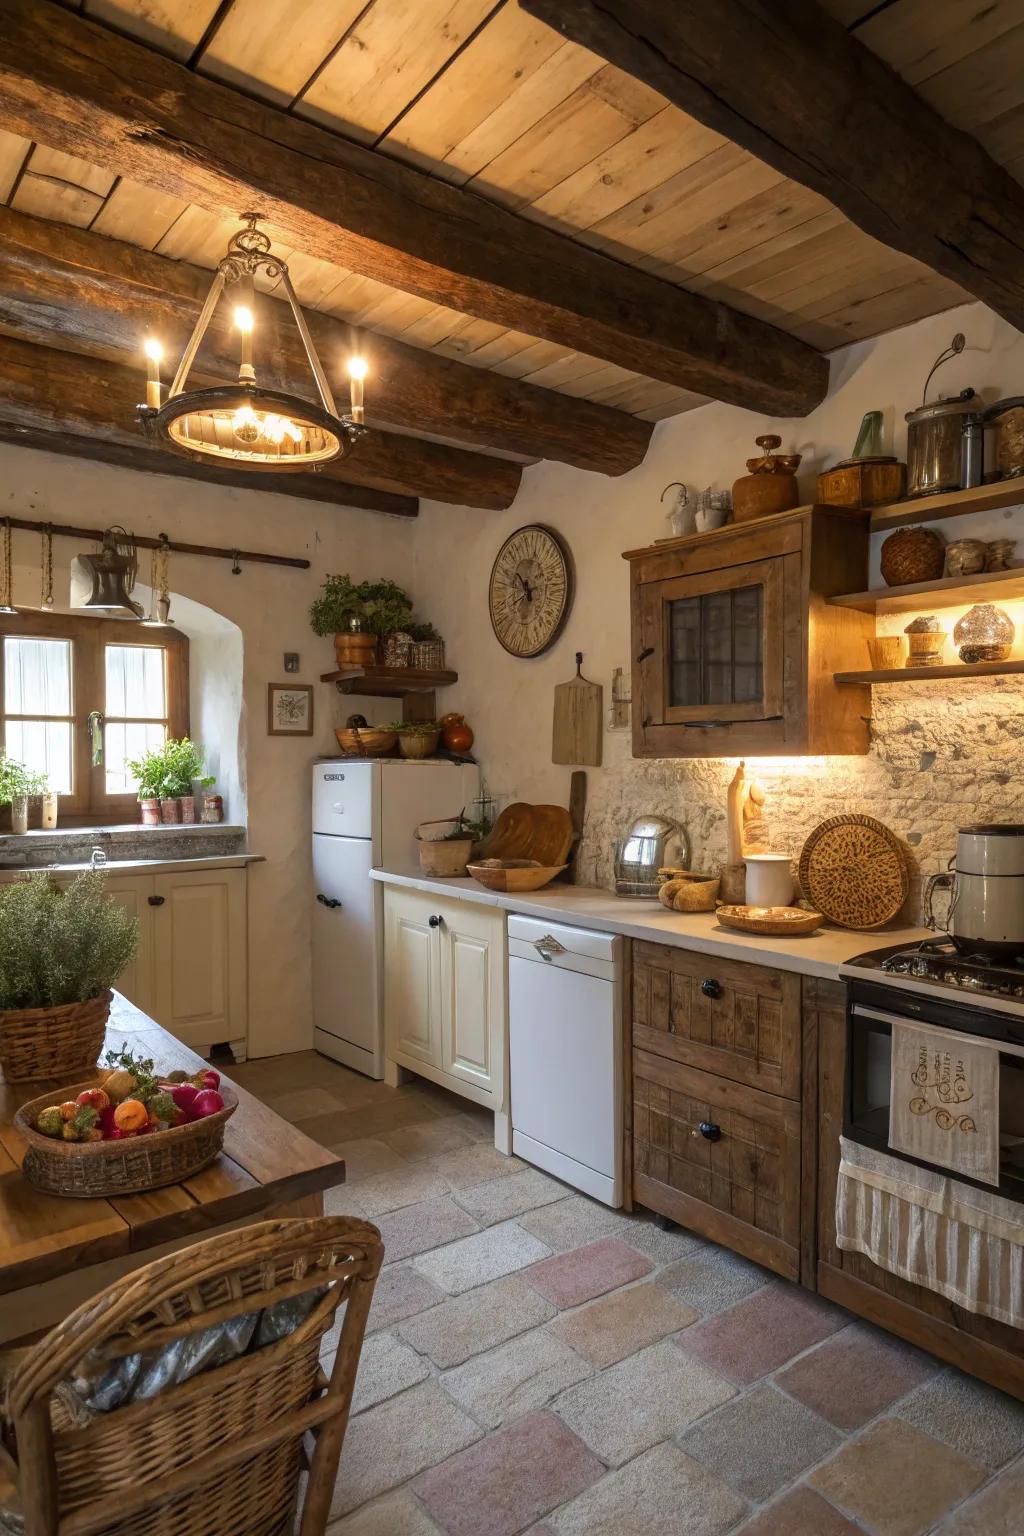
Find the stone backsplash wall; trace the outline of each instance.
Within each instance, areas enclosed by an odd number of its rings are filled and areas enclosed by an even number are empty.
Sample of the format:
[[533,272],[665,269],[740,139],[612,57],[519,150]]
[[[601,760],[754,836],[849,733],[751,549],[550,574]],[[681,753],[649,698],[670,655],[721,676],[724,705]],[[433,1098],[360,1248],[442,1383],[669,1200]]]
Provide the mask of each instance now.
[[[914,922],[920,918],[922,886],[927,877],[945,868],[960,826],[975,822],[1024,821],[1024,680],[1012,677],[878,686],[873,691],[872,749],[863,757],[747,759],[747,774],[764,785],[771,848],[798,858],[805,838],[821,820],[847,811],[869,814],[887,825],[905,841],[912,872],[912,891],[905,915]],[[646,811],[671,817],[685,825],[691,840],[693,869],[716,868],[725,860],[725,792],[738,760],[633,760],[628,731],[606,733],[604,769],[590,773],[590,796],[580,860],[581,882],[611,886],[615,843],[634,816]]]

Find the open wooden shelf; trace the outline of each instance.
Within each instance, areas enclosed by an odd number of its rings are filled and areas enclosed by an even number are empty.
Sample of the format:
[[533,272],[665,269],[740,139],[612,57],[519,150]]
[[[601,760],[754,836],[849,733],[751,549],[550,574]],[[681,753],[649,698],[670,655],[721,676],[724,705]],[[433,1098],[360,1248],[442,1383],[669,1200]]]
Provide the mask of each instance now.
[[458,673],[448,670],[424,670],[411,668],[365,667],[353,666],[334,670],[321,675],[321,681],[334,683],[345,693],[367,696],[388,697],[401,697],[409,694],[430,692],[438,688],[450,686],[458,682]]
[[940,520],[977,511],[983,511],[1024,504],[1024,476],[964,490],[912,499],[878,506],[872,510],[871,527],[873,532],[890,530],[903,526]]
[[870,670],[834,673],[834,681],[838,684],[862,684],[897,683],[946,679],[988,677],[1024,673],[1024,659],[1009,659],[1001,662],[988,662],[971,665],[964,663],[927,667],[903,668],[887,670]]
[[1024,567],[1009,570],[946,578],[921,583],[881,588],[855,593],[838,595],[827,599],[831,605],[854,609],[864,612],[894,613],[915,611],[927,606],[922,600],[928,599],[936,606],[949,606],[987,601],[1003,601],[1024,597]]

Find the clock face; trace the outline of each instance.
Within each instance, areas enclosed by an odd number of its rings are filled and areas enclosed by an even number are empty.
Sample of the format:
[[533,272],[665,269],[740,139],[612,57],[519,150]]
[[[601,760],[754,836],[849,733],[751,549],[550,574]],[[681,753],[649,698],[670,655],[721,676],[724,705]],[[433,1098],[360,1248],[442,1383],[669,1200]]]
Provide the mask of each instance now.
[[572,600],[572,569],[569,551],[553,531],[539,525],[527,525],[514,532],[503,544],[495,560],[490,579],[489,602],[492,625],[499,642],[511,654],[525,658],[539,655],[555,641],[567,619]]

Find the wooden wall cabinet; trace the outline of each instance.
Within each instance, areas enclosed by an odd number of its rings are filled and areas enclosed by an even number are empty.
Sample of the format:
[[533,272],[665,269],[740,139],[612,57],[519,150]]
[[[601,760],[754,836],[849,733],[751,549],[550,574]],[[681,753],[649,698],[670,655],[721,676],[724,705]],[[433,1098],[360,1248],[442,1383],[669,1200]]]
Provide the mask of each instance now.
[[713,757],[743,755],[858,754],[867,752],[870,691],[863,687],[837,687],[833,672],[867,664],[866,638],[874,633],[870,616],[830,605],[826,599],[866,582],[870,513],[859,510],[812,506],[626,553],[631,576],[633,755],[637,757]]
[[413,1071],[498,1112],[504,1107],[506,1018],[506,933],[504,912],[475,903],[444,898],[390,886],[384,892],[385,930],[384,988],[385,1052],[389,1064]]

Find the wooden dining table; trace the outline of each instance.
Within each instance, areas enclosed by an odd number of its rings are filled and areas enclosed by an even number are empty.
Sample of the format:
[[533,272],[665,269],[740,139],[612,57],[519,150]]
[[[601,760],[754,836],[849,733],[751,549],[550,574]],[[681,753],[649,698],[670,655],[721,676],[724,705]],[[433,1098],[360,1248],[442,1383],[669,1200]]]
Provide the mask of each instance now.
[[[238,1107],[226,1124],[223,1153],[193,1177],[149,1192],[88,1199],[56,1197],[36,1190],[20,1170],[26,1144],[14,1125],[15,1110],[52,1087],[56,1099],[62,1086],[102,1077],[106,1068],[69,1077],[8,1085],[0,1076],[0,1344],[16,1341],[49,1326],[121,1274],[214,1231],[282,1215],[321,1215],[324,1191],[344,1183],[345,1165],[342,1158],[307,1137],[224,1074],[238,1095]],[[115,992],[103,1054],[126,1045],[135,1055],[152,1058],[159,1072],[197,1071],[208,1064],[135,1006]]]

